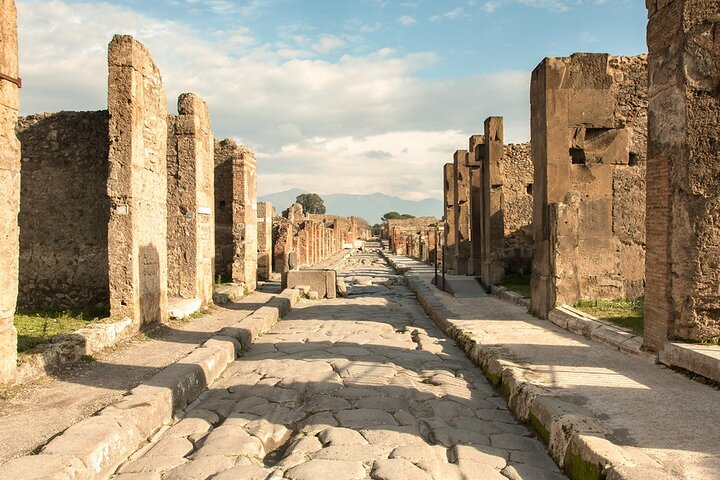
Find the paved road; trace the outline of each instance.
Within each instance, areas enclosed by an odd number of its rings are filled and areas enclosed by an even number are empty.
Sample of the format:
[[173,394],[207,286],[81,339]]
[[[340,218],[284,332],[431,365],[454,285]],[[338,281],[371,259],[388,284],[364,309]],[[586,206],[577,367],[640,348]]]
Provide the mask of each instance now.
[[232,364],[218,382],[176,423],[119,469],[117,479],[197,480],[202,479],[296,480],[395,479],[557,479],[564,478],[531,432],[516,422],[506,409],[504,399],[489,386],[481,372],[430,322],[402,280],[374,252],[351,257],[340,272],[350,287],[350,297],[328,301],[301,301],[289,315],[253,346],[249,353]]

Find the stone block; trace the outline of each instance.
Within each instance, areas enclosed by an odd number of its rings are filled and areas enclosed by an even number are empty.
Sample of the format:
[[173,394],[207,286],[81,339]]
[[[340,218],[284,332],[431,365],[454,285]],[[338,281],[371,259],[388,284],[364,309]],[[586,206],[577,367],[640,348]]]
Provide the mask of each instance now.
[[335,298],[336,294],[336,272],[333,270],[299,270],[288,272],[287,276],[288,288],[292,289],[297,286],[304,285],[309,286],[309,291],[313,291],[317,292],[320,298]]

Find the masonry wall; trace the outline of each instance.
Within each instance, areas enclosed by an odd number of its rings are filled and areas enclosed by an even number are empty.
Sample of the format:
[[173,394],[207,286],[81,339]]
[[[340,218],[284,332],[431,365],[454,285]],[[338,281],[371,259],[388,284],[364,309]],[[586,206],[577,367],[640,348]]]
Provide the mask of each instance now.
[[[0,384],[13,382],[15,374],[17,354],[17,333],[13,324],[18,288],[18,256],[19,249],[18,216],[20,201],[20,145],[15,134],[15,128],[19,106],[19,85],[6,80],[0,80]],[[17,14],[14,0],[0,0],[0,72],[12,78],[19,78],[17,28]]]
[[257,216],[258,222],[258,278],[268,281],[273,270],[273,249],[272,245],[274,209],[271,203],[265,202],[258,202]]
[[227,280],[244,284],[249,290],[255,290],[257,283],[257,221],[256,160],[252,151],[229,140],[215,141],[215,194],[216,216],[216,271]]
[[108,227],[110,208],[107,192],[109,139],[108,134],[108,111],[93,112],[67,112],[39,114],[18,119],[17,133],[22,145],[22,172],[19,221],[20,227],[20,259],[18,308],[26,310],[109,308],[108,243]]
[[485,153],[484,143],[485,143],[484,135],[474,135],[469,138],[469,147],[466,161],[469,171],[470,224],[470,252],[469,269],[468,274],[478,276],[482,275],[482,266],[483,262],[482,249],[483,223],[482,208],[483,210],[483,175],[482,166]]
[[457,150],[454,155],[454,208],[455,242],[455,273],[459,275],[465,275],[469,273],[471,252],[470,189],[470,170],[467,161],[468,152],[465,150]]
[[450,163],[443,166],[444,217],[446,225],[444,237],[443,256],[443,261],[447,272],[455,272],[457,268],[456,257],[457,259],[456,250],[457,232],[455,210],[455,169],[454,164]]
[[116,317],[131,317],[137,325],[166,319],[167,308],[167,104],[160,73],[147,49],[130,36],[115,35],[109,46],[109,80],[108,99],[109,121],[109,174],[107,190],[111,206],[108,235],[110,298],[111,316]]
[[504,228],[502,164],[504,159],[504,140],[503,121],[502,117],[488,117],[484,123],[484,154],[482,160],[482,179],[483,183],[482,216],[483,220],[482,233],[482,257],[483,261],[482,274],[482,282],[487,286],[495,285],[501,281],[504,275]]
[[580,298],[636,298],[643,295],[645,247],[645,168],[647,125],[647,77],[645,57],[614,57],[604,54],[576,54],[566,58],[546,58],[533,72],[531,87],[531,137],[534,168],[534,195],[533,224],[535,248],[532,284],[532,306],[535,311],[544,315],[556,305],[576,303]]
[[207,105],[199,96],[187,93],[178,98],[178,115],[168,115],[167,166],[168,193],[167,197],[168,247],[168,294],[173,297],[201,300],[203,304],[211,304],[213,295],[215,260],[214,175],[214,142]]
[[527,274],[531,273],[534,247],[532,226],[533,206],[533,167],[530,144],[510,144],[504,146],[504,157],[500,167],[503,181],[502,188],[503,236],[502,256],[505,274]]
[[717,222],[720,217],[720,167],[717,140],[720,127],[720,46],[716,40],[720,34],[720,3],[708,0],[684,0],[666,1],[648,0],[648,35],[650,84],[647,195],[647,252],[645,310],[645,346],[652,350],[660,350],[668,338],[697,341],[720,340],[720,296],[717,289],[720,284],[720,229]]

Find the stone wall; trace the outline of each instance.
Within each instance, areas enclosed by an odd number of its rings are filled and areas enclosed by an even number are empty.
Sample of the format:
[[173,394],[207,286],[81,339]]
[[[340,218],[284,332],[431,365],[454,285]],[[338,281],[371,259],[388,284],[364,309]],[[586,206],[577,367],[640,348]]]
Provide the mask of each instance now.
[[419,217],[415,218],[386,220],[383,225],[383,231],[386,237],[389,241],[389,246],[392,253],[396,255],[405,255],[429,263],[434,263],[436,254],[435,251],[435,238],[437,225],[439,221],[436,217]]
[[488,117],[484,123],[484,154],[482,160],[482,216],[483,220],[481,246],[483,266],[481,275],[483,284],[488,287],[499,283],[504,275],[504,228],[503,199],[503,175],[502,164],[504,160],[504,140],[503,121],[502,117]]
[[109,121],[109,175],[107,189],[111,205],[108,235],[110,298],[111,317],[130,317],[136,325],[165,319],[167,310],[167,208],[167,102],[160,73],[147,49],[130,36],[115,35],[109,46],[109,80],[108,99]]
[[505,145],[503,162],[501,164],[501,173],[503,181],[502,190],[502,207],[504,238],[502,255],[505,273],[529,274],[531,272],[534,246],[532,227],[533,203],[533,167],[530,143]]
[[[20,145],[15,134],[15,128],[19,106],[19,85],[7,80],[0,79],[0,384],[14,381],[16,365],[17,334],[13,323],[18,287],[18,254],[19,248],[18,217],[20,197]],[[13,78],[19,78],[17,30],[17,14],[14,0],[0,0],[0,73]]]
[[273,250],[272,245],[273,225],[274,209],[271,203],[265,202],[258,202],[257,216],[258,220],[258,277],[263,280],[269,280],[273,269]]
[[93,112],[65,112],[40,114],[22,118],[18,122],[17,133],[22,145],[22,171],[20,216],[20,258],[18,307],[25,310],[83,309],[109,306],[108,248],[108,226],[110,211],[107,193],[108,167],[108,111]]
[[645,170],[647,119],[647,78],[645,57],[614,57],[604,54],[576,54],[566,58],[546,58],[533,72],[531,87],[531,137],[534,168],[534,193],[533,226],[535,247],[532,283],[532,308],[543,316],[556,305],[576,303],[580,298],[636,298],[643,295],[645,246]]
[[695,341],[720,340],[720,296],[717,289],[720,284],[720,229],[717,222],[720,217],[720,166],[717,141],[720,122],[720,47],[716,39],[720,36],[720,2],[708,0],[679,0],[669,1],[647,0],[649,18],[648,33],[650,85],[647,193],[647,251],[645,313],[645,346],[652,350],[660,350],[668,339],[683,339]]
[[457,231],[455,218],[455,169],[454,164],[450,163],[444,165],[443,170],[444,214],[444,218],[446,226],[444,231],[443,260],[447,272],[452,273],[456,271],[456,239]]
[[237,145],[234,141],[226,139],[222,141],[215,141],[215,169],[216,245],[215,249],[216,259],[216,272],[222,275],[225,280],[243,284],[250,290],[255,290],[257,283],[257,224],[256,161],[253,152],[243,146]]
[[215,253],[214,182],[214,142],[207,105],[199,96],[187,93],[178,98],[178,115],[168,115],[167,164],[168,284],[168,294],[173,297],[200,300],[203,305],[211,303],[214,285]]

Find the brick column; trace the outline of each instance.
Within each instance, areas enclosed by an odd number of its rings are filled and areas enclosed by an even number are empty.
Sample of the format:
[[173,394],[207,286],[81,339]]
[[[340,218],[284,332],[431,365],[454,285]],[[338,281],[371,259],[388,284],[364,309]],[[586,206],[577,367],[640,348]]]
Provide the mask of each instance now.
[[456,232],[457,228],[455,212],[455,168],[453,163],[444,164],[443,171],[444,211],[445,220],[447,225],[445,229],[445,240],[443,256],[445,263],[447,272],[454,273],[456,270]]
[[483,222],[482,205],[483,196],[482,181],[482,160],[485,154],[484,143],[484,135],[474,135],[469,138],[469,148],[467,158],[467,163],[469,170],[470,218],[471,225],[470,232],[471,245],[469,270],[467,274],[479,276],[482,274],[482,226]]
[[504,142],[503,117],[490,117],[485,120],[483,171],[483,225],[482,256],[483,260],[482,281],[488,287],[496,284],[501,281],[504,274],[504,264],[501,257],[504,241],[504,221],[502,207],[502,193],[503,179],[501,166],[504,156]]
[[469,168],[467,164],[467,156],[468,152],[465,150],[457,150],[454,155],[454,194],[455,232],[455,254],[456,260],[455,273],[459,275],[464,275],[468,274],[469,268],[471,246],[470,231],[471,227],[470,216],[470,187]]

